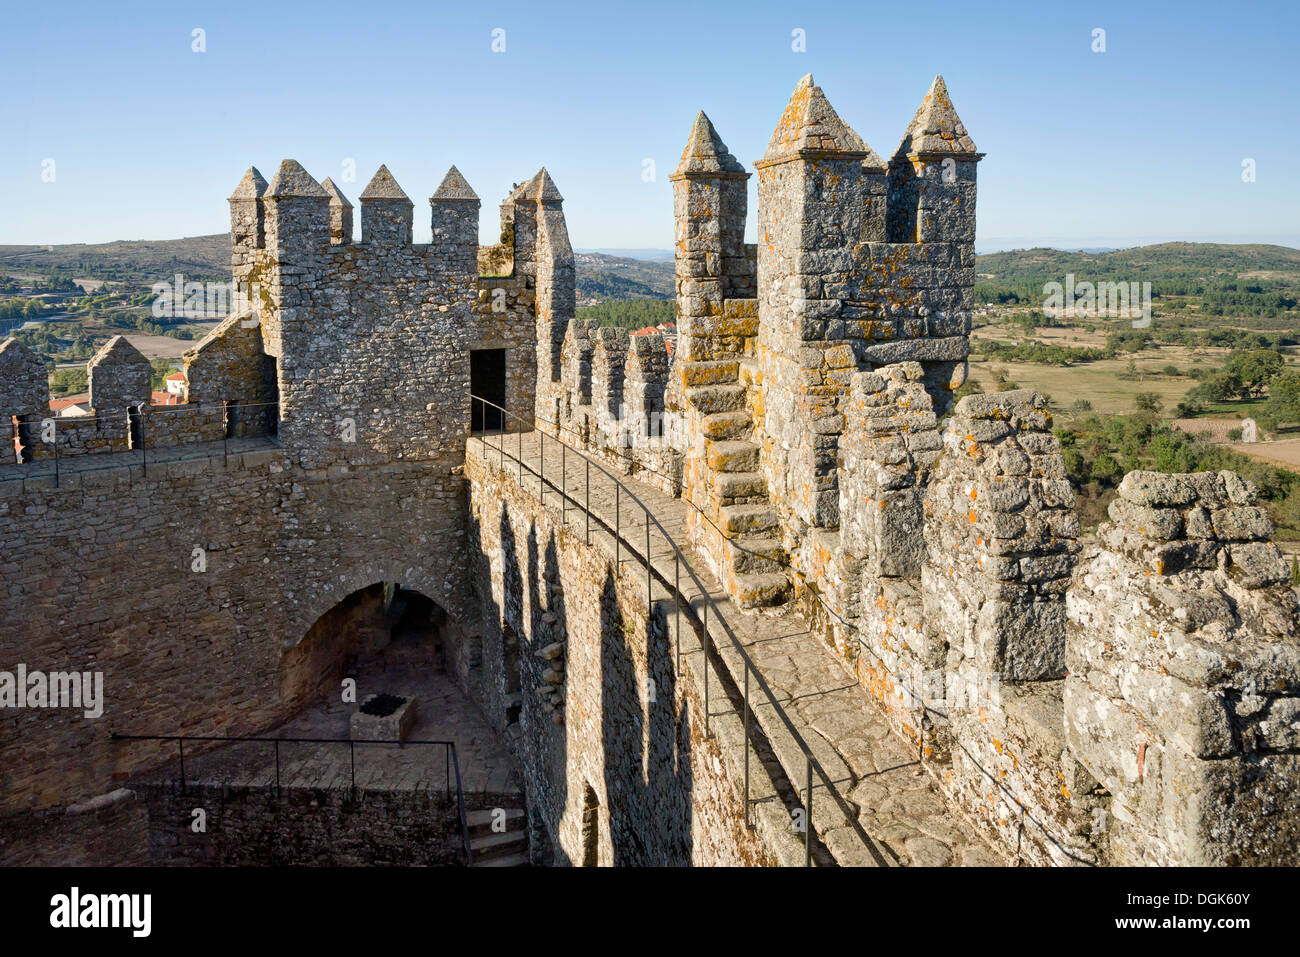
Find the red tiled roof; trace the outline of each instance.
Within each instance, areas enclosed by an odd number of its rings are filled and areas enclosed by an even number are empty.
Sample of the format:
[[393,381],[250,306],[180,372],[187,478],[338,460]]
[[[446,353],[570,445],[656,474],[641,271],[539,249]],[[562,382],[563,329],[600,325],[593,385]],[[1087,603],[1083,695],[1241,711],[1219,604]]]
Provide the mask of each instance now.
[[88,392],[83,394],[57,399],[51,399],[49,403],[50,411],[59,412],[74,405],[83,404],[88,404],[89,398]]
[[166,376],[166,381],[184,381],[185,377],[184,373],[178,371]]

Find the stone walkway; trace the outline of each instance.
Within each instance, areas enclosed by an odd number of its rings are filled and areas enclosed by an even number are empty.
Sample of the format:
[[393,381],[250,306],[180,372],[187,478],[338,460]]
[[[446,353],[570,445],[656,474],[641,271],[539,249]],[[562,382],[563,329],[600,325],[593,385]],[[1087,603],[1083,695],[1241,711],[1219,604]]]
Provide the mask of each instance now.
[[[361,663],[356,671],[359,700],[376,691],[417,698],[418,719],[407,740],[454,740],[467,808],[490,806],[493,797],[517,795],[522,808],[522,788],[514,762],[474,704],[445,673],[436,671],[423,648],[395,642],[373,659]],[[408,744],[355,746],[355,782],[359,790],[447,790],[449,773],[452,789],[455,781],[445,746]],[[185,771],[187,783],[239,786],[273,786],[275,782],[275,745],[251,742],[226,745],[198,755],[186,750]],[[281,787],[350,787],[352,783],[352,749],[345,743],[286,743],[279,745]],[[333,693],[293,719],[259,737],[348,738],[350,714],[357,708]],[[145,780],[168,780],[178,778],[178,764],[173,762]]]
[[[730,603],[720,584],[687,549],[687,505],[634,479],[623,480],[687,556],[686,560],[810,750],[832,780],[835,793],[830,796],[819,779],[814,781],[813,820],[815,830],[838,864],[879,864],[842,808],[850,811],[892,864],[938,866],[1007,865],[1005,856],[977,835],[966,817],[948,805],[913,749],[891,731],[884,716],[836,655],[812,634],[794,605],[763,611],[743,611]],[[522,437],[523,486],[536,497],[540,488],[539,471],[545,475],[544,505],[561,512],[560,481],[563,466],[568,522],[584,528],[585,464],[572,449],[565,452],[562,467],[560,445],[548,436],[544,461],[539,456],[539,432]],[[772,705],[756,692],[752,697],[755,718],[767,736],[790,782],[801,789],[806,775],[802,748],[781,722]],[[641,508],[624,492],[617,494],[620,568],[625,577],[644,577],[645,519]],[[593,464],[589,491],[594,544],[613,550],[613,539],[599,528],[598,519],[611,528],[615,526],[616,484]],[[503,460],[496,436],[470,440],[468,452],[518,482],[519,435],[506,437]],[[655,601],[673,601],[659,585],[675,581],[674,551],[653,526],[649,548],[659,582],[650,582]],[[709,633],[738,688],[744,678],[745,665],[714,620]],[[682,595],[696,608],[703,603],[683,564],[680,574]],[[734,711],[734,704],[717,689],[710,703],[710,715]]]

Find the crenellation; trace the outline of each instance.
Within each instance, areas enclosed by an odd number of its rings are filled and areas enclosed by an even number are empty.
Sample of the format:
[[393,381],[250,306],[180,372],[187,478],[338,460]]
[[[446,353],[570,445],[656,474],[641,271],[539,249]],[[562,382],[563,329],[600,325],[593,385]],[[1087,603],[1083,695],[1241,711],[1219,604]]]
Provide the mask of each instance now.
[[124,336],[118,335],[108,341],[89,362],[87,367],[91,407],[98,416],[107,418],[125,414],[126,409],[151,404],[151,368],[148,360]]
[[320,185],[330,195],[330,245],[343,245],[353,242],[353,205],[343,194],[328,176]]
[[[36,434],[51,413],[42,360],[13,339],[0,344],[0,413],[18,453],[0,465],[0,563],[17,654],[35,662],[87,655],[102,667],[135,731],[164,733],[262,730],[286,718],[334,679],[341,661],[310,638],[345,597],[362,593],[366,621],[385,613],[384,582],[422,591],[457,621],[447,663],[523,755],[536,829],[565,853],[584,853],[590,834],[638,848],[636,862],[769,860],[782,843],[744,828],[734,792],[742,780],[708,769],[749,753],[736,716],[696,698],[701,655],[673,668],[661,576],[630,574],[625,542],[602,554],[606,532],[573,523],[575,452],[680,499],[674,517],[741,622],[796,621],[826,658],[787,664],[832,672],[902,738],[870,745],[902,756],[1020,864],[1295,863],[1300,843],[1300,611],[1258,491],[1235,473],[1127,474],[1095,540],[1086,547],[1046,397],[1028,389],[952,400],[965,378],[973,304],[976,149],[937,76],[888,165],[863,142],[808,76],[798,82],[758,163],[757,245],[744,243],[749,175],[700,112],[673,179],[677,342],[576,319],[574,258],[559,190],[544,167],[500,203],[501,242],[478,246],[479,197],[454,165],[430,198],[431,243],[412,244],[413,204],[384,165],[361,194],[361,241],[353,242],[352,206],[334,184],[285,159],[268,185],[252,167],[231,196],[232,272],[250,298],[184,357],[187,403],[151,407],[149,361],[119,336],[89,362],[93,417],[58,420],[58,447]],[[0,753],[14,780],[0,798],[5,814],[41,812],[106,793],[121,777],[164,760],[160,752],[126,751],[102,725],[24,712]],[[558,451],[560,474],[530,475],[507,457]],[[647,751],[630,764],[607,727],[644,732]],[[505,406],[507,420],[471,407],[471,390]],[[566,453],[532,435],[492,436],[538,428],[572,446]],[[756,670],[787,665],[758,643]],[[786,824],[779,802],[748,809]],[[721,734],[681,725],[708,715]],[[838,748],[832,720],[814,729]],[[852,797],[873,814],[871,786]]]
[[1070,629],[1064,697],[1065,725],[1071,749],[1111,795],[1111,855],[1117,864],[1240,864],[1274,862],[1289,854],[1299,836],[1300,804],[1293,781],[1300,766],[1300,738],[1293,731],[1300,711],[1300,620],[1288,572],[1252,486],[1232,472],[1169,475],[1136,471],[1126,476],[1096,545],[1084,558],[1066,597]]
[[381,165],[369,183],[360,195],[362,242],[410,245],[413,241],[413,203],[401,188],[385,165]]

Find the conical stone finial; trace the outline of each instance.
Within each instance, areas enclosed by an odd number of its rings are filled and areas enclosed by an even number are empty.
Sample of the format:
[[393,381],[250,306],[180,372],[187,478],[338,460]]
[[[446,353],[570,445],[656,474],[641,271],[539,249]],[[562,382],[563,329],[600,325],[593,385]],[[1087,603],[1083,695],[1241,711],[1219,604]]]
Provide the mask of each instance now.
[[539,202],[562,202],[563,198],[545,167],[542,167],[533,179],[529,193],[529,196]]
[[861,158],[864,164],[884,168],[884,163],[838,115],[829,103],[820,87],[814,85],[812,74],[807,74],[798,82],[771,138],[760,165],[770,165],[801,157],[835,156],[841,158]]
[[404,201],[410,203],[409,198],[396,181],[386,166],[382,164],[360,195],[360,199],[363,203],[372,200]]
[[696,118],[690,135],[674,175],[679,176],[690,174],[744,174],[744,168],[729,151],[706,114],[701,110]]
[[268,185],[260,172],[254,167],[250,166],[229,198],[231,201],[252,200],[259,198],[266,192]]
[[979,159],[980,155],[957,114],[951,100],[943,76],[936,75],[929,90],[917,110],[894,155],[895,158],[919,155],[936,154]]
[[464,201],[479,201],[478,196],[465,179],[456,166],[452,164],[434,195],[430,198],[430,202],[449,200]]
[[266,197],[281,198],[302,197],[309,198],[328,198],[328,194],[321,186],[296,160],[284,159],[264,193]]
[[348,200],[328,176],[322,183],[322,187],[330,197],[331,205],[344,207],[349,209],[353,208],[353,204]]

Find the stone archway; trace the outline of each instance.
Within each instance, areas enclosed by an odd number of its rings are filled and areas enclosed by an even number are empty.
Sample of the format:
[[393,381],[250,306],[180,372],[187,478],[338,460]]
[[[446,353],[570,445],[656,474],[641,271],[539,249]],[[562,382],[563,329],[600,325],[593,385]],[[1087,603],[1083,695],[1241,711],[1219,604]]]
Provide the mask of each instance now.
[[290,716],[338,687],[341,680],[375,659],[400,653],[423,668],[452,675],[463,688],[481,662],[480,637],[470,624],[468,630],[448,609],[425,590],[411,587],[402,580],[380,579],[350,590],[323,611],[295,640],[287,641],[281,658],[281,697],[283,713]]

